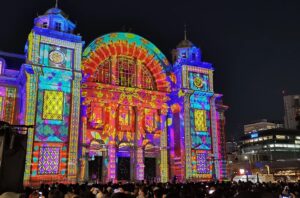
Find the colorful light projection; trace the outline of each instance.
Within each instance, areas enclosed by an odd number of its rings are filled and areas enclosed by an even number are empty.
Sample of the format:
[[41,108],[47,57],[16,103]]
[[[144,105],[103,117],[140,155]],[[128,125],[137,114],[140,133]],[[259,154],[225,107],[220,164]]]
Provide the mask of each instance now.
[[194,178],[203,179],[211,179],[212,177],[212,168],[213,168],[210,161],[209,154],[205,151],[200,150],[196,150],[192,149],[192,174]]
[[118,112],[118,119],[117,128],[119,131],[126,132],[133,132],[134,130],[134,118],[135,120],[134,112],[131,106],[125,106],[123,105],[119,107]]
[[65,71],[57,70],[50,68],[43,68],[44,75],[39,77],[39,85],[37,110],[36,123],[35,141],[62,142],[68,142],[70,108],[71,98],[70,92],[71,90],[71,85],[72,73],[69,71]]
[[65,180],[66,172],[67,174],[67,146],[59,143],[44,143],[40,142],[35,144],[33,148],[32,159],[31,167],[32,167],[31,171],[31,175],[34,179],[34,181],[53,180],[59,179],[61,182]]
[[0,59],[0,76],[2,74],[4,66],[4,60]]
[[205,110],[193,109],[192,108],[190,112],[191,124],[191,130],[192,144],[192,148],[197,149],[210,150],[211,148],[211,140],[210,129],[211,131],[210,124],[210,112]]
[[[129,33],[112,33],[101,37],[92,42],[86,49],[83,54],[83,62],[84,82],[82,86],[82,95],[84,99],[84,103],[87,107],[87,112],[88,122],[86,132],[87,134],[85,142],[90,142],[92,138],[100,138],[107,146],[109,155],[108,160],[108,179],[116,179],[116,156],[111,155],[119,155],[117,148],[120,142],[128,142],[136,147],[135,154],[135,158],[137,165],[132,171],[135,171],[135,179],[140,180],[144,180],[144,166],[143,162],[144,154],[143,148],[146,144],[150,143],[157,146],[161,143],[160,136],[167,131],[162,131],[160,127],[162,126],[160,116],[167,113],[168,109],[167,103],[168,99],[167,94],[170,89],[170,84],[167,78],[165,68],[170,66],[163,54],[151,43],[140,36]],[[167,167],[164,159],[161,169],[165,174]],[[97,111],[95,104],[101,106]],[[167,137],[162,140],[167,142]],[[161,154],[168,155],[165,151]],[[160,157],[159,152],[156,157]],[[111,106],[115,103],[115,107]]]
[[[136,71],[140,70],[144,64],[148,71],[149,70],[154,78],[156,89],[160,91],[170,91],[170,85],[167,80],[166,69],[170,65],[166,58],[157,47],[147,40],[137,35],[130,33],[111,33],[98,38],[91,43],[85,50],[83,54],[83,67],[82,69],[87,76],[87,81],[96,81],[93,79],[99,79],[99,73],[96,72],[99,64],[109,65],[112,64],[120,65],[122,67],[112,66],[111,83],[117,85],[134,87],[138,86],[142,87],[142,85],[147,89],[151,89],[153,86],[152,80],[147,72],[140,75],[138,81],[142,82],[142,77],[147,77],[140,85],[135,79],[135,75]],[[141,67],[137,69],[133,67],[133,59],[137,59]],[[113,59],[110,64],[104,62],[109,58],[115,57],[118,56],[118,60]],[[100,83],[104,79],[102,71],[100,72]],[[122,56],[127,58],[122,58]]]
[[189,72],[190,85],[189,85],[191,89],[196,90],[207,92],[208,92],[210,88],[209,85],[209,76],[206,74],[199,73],[193,72]]
[[42,147],[40,148],[40,152],[39,163],[38,172],[40,175],[45,174],[58,174],[59,172],[59,168],[60,152],[60,148],[56,147]]
[[59,91],[52,91],[46,90],[44,91],[43,108],[43,116],[42,116],[44,120],[62,120],[63,114],[63,107],[64,99],[63,92]]
[[15,111],[16,99],[17,89],[14,87],[7,86],[7,87],[4,86],[0,86],[0,95],[1,99],[0,104],[1,111],[0,112],[0,118],[1,120],[9,123],[12,124],[14,123],[15,115]]
[[[26,125],[34,125],[35,123],[36,100],[37,92],[36,94],[37,81],[38,81],[36,76],[34,75],[32,71],[28,65],[26,65],[25,68],[25,73],[27,81],[26,84],[26,89],[25,93],[26,97],[26,101],[22,101],[24,102],[24,107],[26,104],[26,108],[22,109],[25,116],[24,120]],[[34,129],[29,129],[28,132],[27,148],[26,157],[25,167],[24,180],[25,185],[29,185],[31,175],[34,176],[37,174],[37,171],[32,171],[33,149]],[[28,38],[32,39],[31,33]]]
[[[211,98],[214,94],[213,92],[212,69],[211,65],[200,61],[195,65],[199,65],[197,67],[195,66],[184,65],[182,71],[182,80],[183,86],[193,91],[189,98],[190,106],[184,107],[189,111],[189,116],[184,116],[190,118],[185,122],[190,122],[190,127],[188,124],[188,128],[185,128],[185,133],[190,133],[190,137],[188,134],[185,134],[185,138],[189,138],[186,141],[186,177],[190,178],[201,179],[212,179],[212,167],[208,157],[212,155],[212,141],[211,132],[212,134],[211,122],[214,122],[211,119]],[[185,60],[185,65],[187,62],[192,65],[198,61],[192,60],[189,61]],[[191,162],[191,169],[190,171],[189,164]],[[192,155],[188,155],[190,151]]]
[[41,43],[40,46],[40,54],[39,52],[40,58],[40,64],[45,66],[54,67],[58,67],[66,69],[72,69],[73,61],[74,50],[67,48],[61,47],[59,46],[46,43]]
[[[24,178],[25,184],[33,183],[42,180],[46,181],[51,180],[75,181],[77,173],[78,139],[80,96],[80,87],[81,75],[80,71],[81,59],[81,50],[82,46],[81,37],[67,33],[61,33],[58,35],[55,31],[35,26],[28,37],[28,43],[26,47],[28,64],[23,67],[21,72],[26,88],[24,95],[25,96],[24,107],[21,113],[25,115],[24,124],[29,125],[35,125],[35,129],[28,132],[28,137],[26,161]],[[43,161],[46,161],[40,156],[39,147],[51,147],[60,148],[59,161],[59,171],[55,174],[51,174],[44,169]],[[49,160],[54,160],[53,163],[56,164],[54,158],[49,158]]]
[[153,109],[149,109],[147,107],[144,111],[144,128],[146,131],[151,133],[156,131],[157,127],[157,123],[159,122],[157,114],[157,110]]
[[195,127],[195,131],[207,131],[206,116],[206,111],[204,110],[194,109],[194,119]]

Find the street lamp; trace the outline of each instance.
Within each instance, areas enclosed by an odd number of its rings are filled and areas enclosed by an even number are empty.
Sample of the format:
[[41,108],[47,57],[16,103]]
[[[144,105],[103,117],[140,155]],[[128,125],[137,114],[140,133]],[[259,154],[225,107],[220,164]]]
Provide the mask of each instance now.
[[267,173],[269,176],[270,172],[270,166],[269,165],[265,165],[265,166],[267,169]]

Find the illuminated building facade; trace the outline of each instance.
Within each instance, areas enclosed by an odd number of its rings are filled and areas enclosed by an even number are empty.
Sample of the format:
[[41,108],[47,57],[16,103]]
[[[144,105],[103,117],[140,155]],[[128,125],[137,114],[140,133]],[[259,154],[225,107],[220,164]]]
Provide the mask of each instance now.
[[34,27],[28,37],[26,48],[26,61],[14,77],[11,85],[1,81],[1,97],[6,97],[5,101],[20,98],[18,102],[10,103],[10,110],[3,110],[7,106],[1,105],[2,116],[11,123],[19,123],[36,126],[28,132],[27,151],[24,180],[26,184],[43,181],[48,182],[58,181],[63,182],[83,181],[87,179],[105,181],[154,179],[158,181],[166,182],[176,176],[180,181],[222,179],[226,177],[225,147],[224,127],[225,123],[224,113],[228,106],[222,104],[221,95],[213,92],[213,68],[211,64],[202,61],[201,51],[185,38],[173,52],[173,65],[169,62],[162,52],[153,44],[144,38],[134,34],[121,32],[107,34],[97,38],[83,49],[83,42],[80,36],[73,34],[75,25],[65,17],[64,13],[59,8],[52,8],[43,15],[36,18]]
[[238,161],[231,165],[231,167],[236,169],[243,168],[249,171],[250,174],[257,173],[271,173],[275,175],[276,180],[282,178],[282,176],[288,176],[292,179],[296,181],[300,178],[299,157],[300,159],[300,131],[294,129],[275,128],[271,129],[268,129],[256,131],[246,134],[240,138],[239,154],[237,157]]

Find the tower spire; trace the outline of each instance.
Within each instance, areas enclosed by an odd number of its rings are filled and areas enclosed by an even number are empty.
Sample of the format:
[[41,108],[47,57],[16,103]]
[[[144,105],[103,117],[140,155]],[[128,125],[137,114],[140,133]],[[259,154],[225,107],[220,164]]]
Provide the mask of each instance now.
[[55,7],[56,8],[58,8],[58,0],[56,0]]
[[184,40],[187,40],[187,28],[185,23],[184,28]]

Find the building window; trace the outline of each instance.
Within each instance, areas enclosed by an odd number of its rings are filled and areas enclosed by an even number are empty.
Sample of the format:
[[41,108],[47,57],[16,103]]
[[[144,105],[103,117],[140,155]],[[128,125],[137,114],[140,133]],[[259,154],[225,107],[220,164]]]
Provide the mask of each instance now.
[[206,111],[204,110],[195,109],[194,112],[194,119],[195,127],[195,131],[207,131],[206,116]]
[[196,60],[196,54],[194,53],[192,53],[192,60]]
[[136,87],[136,66],[135,61],[129,58],[125,57],[118,57],[117,64],[117,73],[118,85],[121,86],[132,87]]
[[55,23],[55,28],[57,31],[61,31],[62,27],[62,24],[58,22]]
[[286,139],[286,136],[282,135],[276,135],[276,139]]
[[118,130],[123,131],[128,131],[126,132],[133,131],[134,116],[132,108],[129,106],[120,106],[118,110]]
[[110,82],[111,66],[111,61],[109,60],[107,60],[105,61],[98,66],[95,73],[95,81],[101,83],[109,84],[111,81]]
[[48,23],[47,22],[43,22],[42,26],[43,28],[47,28],[48,27]]
[[141,80],[142,88],[152,90],[154,89],[154,83],[153,78],[151,72],[146,68],[147,67],[143,65],[141,71]]
[[263,140],[267,140],[268,138],[267,137],[263,137]]
[[183,52],[182,54],[182,58],[187,58],[186,53],[187,52]]
[[64,96],[62,91],[52,91],[46,90],[45,92],[44,90],[43,107],[43,119],[54,120],[62,120],[63,118],[63,110]]
[[60,151],[60,148],[58,147],[41,147],[40,150],[39,157],[38,174],[43,175],[47,174],[49,175],[58,174],[59,172]]

